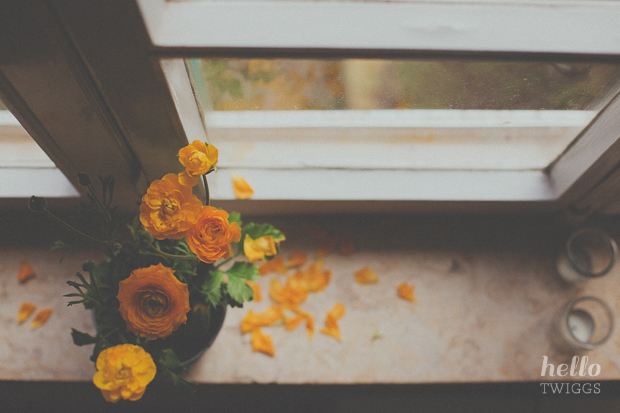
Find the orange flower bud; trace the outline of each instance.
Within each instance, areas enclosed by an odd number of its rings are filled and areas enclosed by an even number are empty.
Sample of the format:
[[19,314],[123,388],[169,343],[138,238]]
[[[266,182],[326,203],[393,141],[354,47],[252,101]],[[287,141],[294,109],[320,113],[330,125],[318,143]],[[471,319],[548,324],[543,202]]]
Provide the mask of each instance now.
[[187,169],[179,174],[179,181],[182,185],[192,187],[196,185],[200,176],[209,172],[218,163],[218,152],[217,148],[196,140],[189,145],[183,148],[179,152],[179,161]]

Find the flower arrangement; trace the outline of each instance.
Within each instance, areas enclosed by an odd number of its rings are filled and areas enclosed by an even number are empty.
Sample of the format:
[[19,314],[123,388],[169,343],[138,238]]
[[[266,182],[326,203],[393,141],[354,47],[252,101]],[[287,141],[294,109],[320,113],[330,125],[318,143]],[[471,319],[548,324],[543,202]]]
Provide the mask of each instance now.
[[[86,276],[77,272],[78,281],[66,282],[77,291],[66,295],[72,300],[67,305],[81,304],[93,311],[97,332],[95,336],[72,329],[73,342],[78,346],[94,344],[92,357],[97,369],[93,381],[107,401],[137,400],[142,397],[149,383],[154,379],[171,380],[175,385],[192,386],[179,375],[186,370],[187,361],[195,358],[211,344],[222,325],[227,306],[240,307],[255,296],[250,284],[260,276],[255,262],[274,258],[279,253],[279,243],[285,239],[284,235],[271,225],[250,223],[243,227],[239,213],[230,213],[209,205],[209,194],[206,175],[216,170],[218,151],[214,146],[195,141],[179,151],[178,158],[185,170],[179,174],[169,173],[160,180],[153,181],[142,198],[138,214],[131,219],[126,219],[111,206],[115,181],[112,177],[100,178],[102,189],[100,198],[88,174],[78,174],[79,182],[88,189],[88,202],[80,205],[73,224],[64,221],[48,210],[46,199],[32,196],[29,205],[31,210],[45,214],[68,229],[74,243],[86,243],[106,253],[107,259],[97,263],[91,260],[85,262],[82,269]],[[204,205],[192,192],[202,177],[206,191],[206,201]],[[57,241],[52,249],[71,248],[72,242]]]

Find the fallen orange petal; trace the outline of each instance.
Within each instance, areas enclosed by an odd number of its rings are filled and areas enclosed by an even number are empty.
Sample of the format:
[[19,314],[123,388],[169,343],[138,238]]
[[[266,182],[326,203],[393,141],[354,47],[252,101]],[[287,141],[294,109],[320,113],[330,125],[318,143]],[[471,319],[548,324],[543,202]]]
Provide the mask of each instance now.
[[373,270],[366,266],[359,270],[355,272],[355,279],[358,284],[365,284],[376,283],[380,280],[377,275]]
[[46,323],[50,317],[53,311],[51,308],[47,308],[41,310],[37,312],[31,324],[31,330],[33,330],[40,327]]
[[307,255],[302,251],[294,251],[291,255],[290,259],[287,264],[288,267],[295,267],[304,265],[307,261]]
[[308,291],[313,292],[319,292],[325,289],[329,283],[331,279],[332,274],[330,270],[322,270],[323,265],[322,261],[316,261],[309,265],[303,276],[303,280]]
[[272,300],[277,303],[281,304],[284,303],[285,299],[284,294],[284,288],[280,282],[276,279],[272,278],[270,283],[269,294]]
[[341,303],[336,303],[326,316],[325,323],[325,327],[319,332],[333,337],[340,341],[341,341],[341,335],[338,324],[337,320],[343,317],[346,311],[345,306]]
[[22,263],[21,267],[17,276],[18,282],[23,283],[32,278],[36,276],[36,274],[34,270],[26,260],[23,260]]
[[307,288],[303,279],[303,272],[298,272],[288,278],[285,284],[284,289],[284,295],[287,304],[291,305],[295,305],[299,304],[303,302],[307,299],[309,292]]
[[288,269],[284,262],[283,258],[279,255],[270,260],[266,261],[259,266],[258,270],[260,276],[266,275],[272,272],[274,272],[285,275],[288,273]]
[[36,309],[36,305],[34,303],[28,302],[22,302],[20,306],[18,311],[17,322],[21,324],[22,323],[31,316],[35,309]]
[[254,191],[242,176],[233,173],[231,176],[232,180],[233,188],[236,198],[241,199],[249,199],[254,193]]
[[272,357],[276,356],[275,355],[275,350],[271,336],[263,333],[260,328],[255,328],[252,333],[251,340],[252,348],[254,352],[261,352]]
[[255,313],[250,309],[242,321],[240,326],[242,334],[244,334],[252,331],[259,327],[270,326],[276,322],[283,319],[284,317],[282,310],[279,306],[272,305],[266,310],[261,313]]
[[247,285],[251,287],[254,293],[253,302],[258,302],[262,301],[262,294],[260,286],[257,282],[245,280],[244,281]]
[[287,331],[291,331],[297,328],[305,319],[305,317],[301,315],[295,315],[297,316],[286,318],[285,321],[284,326]]
[[415,286],[404,282],[400,284],[399,284],[397,288],[397,290],[398,296],[404,299],[412,302],[416,302],[417,300],[414,294],[415,288]]
[[313,336],[315,327],[314,318],[311,314],[307,312],[296,306],[292,308],[293,311],[300,316],[304,317],[306,321],[306,331],[309,338],[311,340]]
[[336,320],[340,319],[341,318],[345,315],[346,311],[345,305],[339,302],[332,307],[332,308],[328,314],[332,315]]

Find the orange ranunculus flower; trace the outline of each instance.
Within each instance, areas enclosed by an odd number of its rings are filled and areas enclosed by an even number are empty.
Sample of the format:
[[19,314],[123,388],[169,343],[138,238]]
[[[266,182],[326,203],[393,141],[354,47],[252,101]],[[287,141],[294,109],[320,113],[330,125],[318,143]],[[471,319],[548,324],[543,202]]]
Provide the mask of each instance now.
[[182,186],[176,174],[167,174],[160,180],[153,181],[142,199],[142,203],[140,207],[140,220],[145,230],[151,233],[155,238],[160,240],[168,238],[179,239],[183,238],[197,220],[202,208],[202,203],[192,192],[191,187]]
[[183,185],[191,187],[195,186],[198,182],[199,177],[209,172],[218,163],[218,152],[217,148],[196,140],[189,145],[183,148],[179,152],[179,161],[187,169],[179,174],[179,182]]
[[99,355],[96,362],[97,371],[93,378],[93,382],[101,391],[106,401],[115,403],[121,399],[136,401],[142,397],[148,384],[153,380],[156,374],[156,366],[150,354],[145,351],[142,347],[130,344],[123,344],[103,350]]
[[186,315],[190,310],[188,286],[175,278],[173,270],[160,264],[145,268],[141,268],[133,271],[130,277],[120,282],[117,298],[120,303],[119,311],[127,324],[127,330],[145,337],[151,334],[151,339],[167,337],[181,325],[186,323],[187,319]]
[[228,223],[229,214],[225,211],[209,206],[204,206],[198,220],[188,233],[186,239],[189,249],[202,261],[206,263],[213,263],[221,258],[229,258],[231,247],[231,242],[238,242],[241,237],[241,231],[237,223]]

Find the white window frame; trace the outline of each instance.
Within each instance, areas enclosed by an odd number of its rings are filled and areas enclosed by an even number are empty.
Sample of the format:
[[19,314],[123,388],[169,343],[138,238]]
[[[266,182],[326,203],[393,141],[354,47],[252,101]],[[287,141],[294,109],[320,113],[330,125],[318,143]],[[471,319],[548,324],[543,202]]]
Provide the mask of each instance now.
[[[92,153],[91,142],[77,152],[70,145],[79,138],[74,135],[62,140],[59,132],[33,135],[58,166],[58,159],[68,159],[58,167],[66,173],[84,165],[88,170],[114,172],[127,185],[127,193],[139,194],[148,180],[156,179],[176,168],[161,155],[175,151],[188,140],[205,138],[186,74],[173,64],[162,63],[163,59],[187,57],[305,57],[309,58],[362,57],[385,58],[427,57],[523,59],[548,61],[585,60],[620,62],[620,32],[617,28],[620,3],[600,1],[497,2],[338,2],[226,1],[170,2],[161,0],[109,3],[52,0],[36,2],[28,12],[45,21],[44,28],[65,66],[57,69],[77,73],[74,79],[89,107],[94,109],[95,117],[75,116],[79,122],[95,123],[108,147],[100,156],[119,163],[113,167],[80,163],[79,158]],[[473,209],[553,211],[569,207],[582,211],[613,211],[618,208],[611,195],[620,192],[614,173],[618,168],[620,100],[615,96],[557,161],[544,171],[421,171],[295,170],[285,174],[270,169],[235,170],[251,179],[257,193],[252,201],[233,201],[227,169],[210,179],[215,197],[225,207],[258,212],[271,210],[275,200],[283,211],[311,209],[320,204],[319,210],[376,210]],[[0,71],[14,75],[7,81],[17,92],[14,101],[24,100],[27,90],[12,71],[0,64]],[[396,183],[365,188],[366,173],[383,175],[384,182]],[[33,123],[46,126],[44,113],[37,112]],[[152,97],[136,106],[136,95]]]

